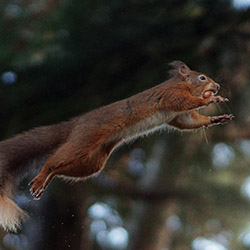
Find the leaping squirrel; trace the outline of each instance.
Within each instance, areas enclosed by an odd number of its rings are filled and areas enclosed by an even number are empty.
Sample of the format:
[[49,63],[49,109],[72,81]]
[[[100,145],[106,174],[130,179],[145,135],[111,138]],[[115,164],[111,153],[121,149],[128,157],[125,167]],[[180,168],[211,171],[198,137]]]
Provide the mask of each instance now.
[[217,95],[220,85],[204,74],[191,70],[187,65],[180,61],[171,62],[173,68],[171,72],[172,76],[169,80],[133,96],[100,108],[65,122],[49,126],[38,127],[9,139],[0,142],[0,225],[6,230],[15,231],[20,227],[20,223],[28,215],[11,200],[19,178],[29,172],[31,163],[37,158],[45,157],[46,161],[38,175],[30,182],[32,186],[30,190],[35,199],[39,199],[54,176],[61,176],[80,180],[95,175],[103,169],[107,160],[114,149],[123,144],[142,135],[148,134],[169,126],[182,130],[191,130],[225,123],[233,118],[233,115],[205,116],[199,114],[195,111],[212,103],[219,103],[228,101],[228,99]]

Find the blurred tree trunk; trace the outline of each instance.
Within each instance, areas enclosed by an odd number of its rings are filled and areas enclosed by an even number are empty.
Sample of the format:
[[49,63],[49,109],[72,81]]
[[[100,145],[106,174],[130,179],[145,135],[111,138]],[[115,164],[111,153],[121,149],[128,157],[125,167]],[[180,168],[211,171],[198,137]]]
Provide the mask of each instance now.
[[[168,211],[168,207],[166,204],[167,200],[161,201],[138,201],[133,209],[132,214],[132,219],[130,225],[130,243],[128,249],[131,250],[136,250],[140,249],[147,250],[156,250],[165,248],[169,235],[167,231],[166,222],[167,215]],[[166,145],[162,140],[158,140],[153,147],[151,156],[147,163],[147,167],[146,172],[142,178],[139,184],[139,188],[146,190],[151,190],[155,188],[159,183],[161,183],[164,176],[163,172],[166,166],[163,167],[164,155],[166,151]]]
[[[87,229],[84,225],[84,222],[86,210],[87,192],[86,185],[82,184],[76,184],[72,186],[62,183],[56,183],[54,187],[49,191],[51,192],[45,201],[41,205],[41,209],[40,213],[42,214],[40,218],[41,227],[40,232],[35,229],[34,231],[38,232],[34,238],[30,240],[33,242],[29,245],[29,249],[46,250],[58,249],[63,250],[69,249],[80,250],[84,249],[88,250],[89,246],[88,239],[85,235]],[[54,189],[56,193],[51,193]],[[60,190],[60,192],[56,192],[56,190]],[[84,240],[84,244],[80,243]],[[83,193],[83,187],[85,188]]]
[[80,242],[79,247],[80,250],[88,250],[92,249],[93,242],[90,240],[89,233],[90,225],[86,222],[87,214],[87,210],[89,206],[89,201],[88,197],[90,197],[91,189],[88,182],[84,182],[84,185],[82,185],[81,194],[81,206],[80,211],[81,231],[80,229],[81,234],[81,238]]

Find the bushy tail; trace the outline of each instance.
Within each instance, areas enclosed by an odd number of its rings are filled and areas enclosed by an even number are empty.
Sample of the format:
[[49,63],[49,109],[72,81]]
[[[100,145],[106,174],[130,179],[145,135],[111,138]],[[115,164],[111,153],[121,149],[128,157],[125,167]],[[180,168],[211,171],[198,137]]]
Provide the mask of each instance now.
[[13,202],[9,197],[13,196],[12,195],[13,190],[14,186],[14,181],[12,177],[8,174],[6,170],[1,169],[0,190],[0,224],[5,230],[9,231],[16,232],[19,227],[20,227],[21,221],[25,220],[28,217],[26,213]]
[[[0,142],[0,169],[7,170],[9,175],[14,176],[18,175],[21,173],[26,173],[29,169],[30,163],[35,159],[40,156],[46,155],[50,153],[62,143],[66,140],[71,132],[73,124],[73,121],[69,121],[49,126],[39,127],[17,135],[12,138],[5,140]],[[4,164],[1,163],[4,159]],[[1,171],[0,173],[0,179],[1,177]]]
[[16,232],[17,230],[20,226],[21,222],[25,220],[28,216],[24,211],[20,208],[10,199],[6,196],[4,195],[0,195],[0,224],[3,228],[5,230],[9,231]]
[[72,129],[73,123],[70,121],[54,125],[42,127],[33,129],[1,142],[0,143],[0,225],[6,230],[15,232],[19,227],[21,222],[27,218],[27,214],[14,203],[11,199],[13,192],[16,188],[15,186],[20,178],[29,172],[31,166],[34,167],[33,160],[44,155],[48,155],[67,139]]

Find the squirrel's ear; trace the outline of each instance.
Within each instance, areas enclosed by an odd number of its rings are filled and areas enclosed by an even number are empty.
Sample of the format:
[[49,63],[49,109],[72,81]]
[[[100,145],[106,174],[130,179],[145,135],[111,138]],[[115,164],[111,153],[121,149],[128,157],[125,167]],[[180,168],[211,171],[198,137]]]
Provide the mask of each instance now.
[[171,65],[174,69],[176,71],[180,74],[185,77],[188,77],[190,73],[191,70],[190,69],[186,64],[181,61],[174,61],[168,64]]

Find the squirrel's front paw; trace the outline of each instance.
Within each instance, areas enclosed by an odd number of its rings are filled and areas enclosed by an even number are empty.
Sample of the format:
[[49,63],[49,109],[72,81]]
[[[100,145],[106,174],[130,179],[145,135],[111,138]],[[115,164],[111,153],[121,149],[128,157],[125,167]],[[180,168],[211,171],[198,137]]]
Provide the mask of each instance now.
[[228,102],[229,100],[230,99],[219,96],[214,96],[215,102],[218,103]]
[[217,125],[224,124],[233,119],[235,117],[231,114],[227,115],[222,115],[214,117],[210,117],[212,118],[210,120],[211,124]]
[[211,104],[212,103],[222,103],[230,101],[228,100],[230,99],[219,96],[211,96],[211,97],[207,99],[207,105]]

